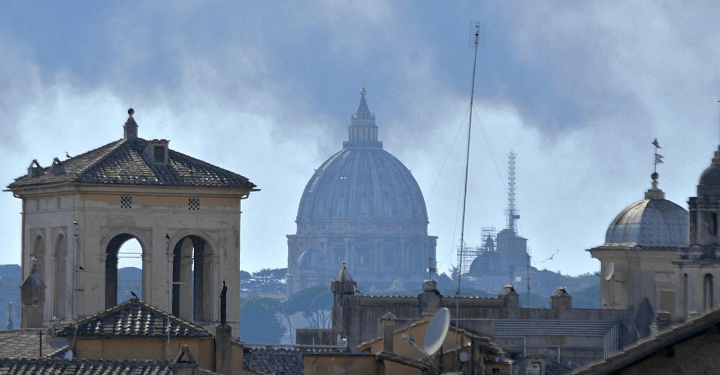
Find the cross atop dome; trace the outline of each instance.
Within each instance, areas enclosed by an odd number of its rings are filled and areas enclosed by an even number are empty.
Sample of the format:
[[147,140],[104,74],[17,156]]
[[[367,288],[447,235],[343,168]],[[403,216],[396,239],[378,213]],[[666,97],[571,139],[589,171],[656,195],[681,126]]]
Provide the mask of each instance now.
[[658,153],[658,149],[662,148],[659,143],[656,137],[652,144],[654,147],[655,145],[654,171],[651,175],[652,180],[652,188],[648,190],[645,194],[645,199],[665,199],[664,192],[658,188],[658,181],[659,175],[657,172],[657,165],[663,162],[663,156]]

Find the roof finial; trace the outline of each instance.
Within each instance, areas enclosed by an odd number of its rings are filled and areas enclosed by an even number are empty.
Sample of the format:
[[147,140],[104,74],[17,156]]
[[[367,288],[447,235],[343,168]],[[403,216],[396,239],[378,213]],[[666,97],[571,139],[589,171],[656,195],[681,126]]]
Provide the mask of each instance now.
[[130,107],[127,112],[129,116],[127,120],[124,125],[124,139],[129,140],[135,140],[138,136],[138,126],[136,122],[133,117],[134,112],[135,114],[134,108]]
[[366,89],[364,88],[364,84],[363,87],[362,87],[360,92],[363,97],[366,95]]
[[662,148],[659,143],[656,137],[652,143],[655,147],[654,160],[654,170],[651,176],[652,180],[652,188],[647,191],[645,195],[646,199],[664,199],[664,194],[662,190],[658,189],[658,181],[659,175],[657,172],[657,165],[663,162],[663,156],[658,153],[658,149]]

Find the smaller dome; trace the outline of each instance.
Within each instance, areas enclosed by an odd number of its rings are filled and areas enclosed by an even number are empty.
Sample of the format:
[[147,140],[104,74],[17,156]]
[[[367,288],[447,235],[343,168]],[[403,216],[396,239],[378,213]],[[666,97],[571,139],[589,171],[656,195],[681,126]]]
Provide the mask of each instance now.
[[700,178],[699,185],[716,185],[714,186],[720,185],[720,165],[713,163],[709,167],[705,169]]
[[670,201],[663,199],[647,198],[634,203],[623,210],[613,221],[607,230],[605,244],[627,244],[631,246],[648,247],[675,247],[686,246],[688,242],[687,231],[688,212],[682,207]]
[[330,258],[319,250],[308,250],[301,254],[297,261],[299,269],[304,270],[329,271],[332,267]]

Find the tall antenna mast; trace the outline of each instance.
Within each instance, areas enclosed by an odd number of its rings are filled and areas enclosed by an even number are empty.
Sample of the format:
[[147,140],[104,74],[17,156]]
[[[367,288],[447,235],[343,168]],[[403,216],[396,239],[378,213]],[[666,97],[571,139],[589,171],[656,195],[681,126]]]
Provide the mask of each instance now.
[[517,213],[515,204],[516,176],[515,157],[518,155],[511,150],[510,154],[508,156],[508,192],[507,227],[512,233],[516,233],[516,222],[520,217]]
[[[470,46],[474,48],[474,58],[472,78],[470,105],[469,121],[467,137],[466,158],[464,181],[463,208],[462,210],[461,233],[459,253],[458,276],[458,287],[456,293],[456,326],[459,330],[459,302],[461,286],[462,266],[462,254],[465,243],[464,240],[465,220],[466,212],[467,188],[469,165],[469,160],[473,109],[474,93],[477,57],[477,51],[484,48],[485,30],[485,23],[481,21],[471,23]],[[456,350],[456,355],[458,355],[459,350]],[[457,334],[456,339],[457,342]]]

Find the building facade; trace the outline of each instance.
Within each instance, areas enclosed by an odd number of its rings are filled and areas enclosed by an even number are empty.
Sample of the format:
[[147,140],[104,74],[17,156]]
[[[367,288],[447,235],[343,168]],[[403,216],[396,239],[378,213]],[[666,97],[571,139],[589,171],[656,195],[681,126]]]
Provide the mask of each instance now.
[[[118,257],[128,256],[119,250],[127,240],[137,239],[142,253],[129,255],[142,258],[142,289],[134,291],[151,304],[170,311],[183,318],[209,327],[219,320],[219,296],[223,283],[239,286],[241,200],[257,189],[247,178],[170,149],[168,140],[146,140],[138,137],[138,127],[131,109],[124,125],[124,138],[63,161],[56,158],[50,167],[42,168],[35,159],[26,173],[9,185],[8,190],[22,200],[22,271],[24,280],[34,271],[40,281],[47,287],[44,291],[44,305],[40,308],[30,305],[35,301],[23,301],[23,311],[43,311],[40,320],[44,322],[82,318],[118,304]],[[239,293],[233,293],[227,297],[229,323],[236,337],[239,331]]]
[[342,150],[332,156],[319,167],[306,186],[298,209],[296,234],[288,235],[288,293],[292,294],[307,287],[328,285],[339,267],[345,262],[362,288],[371,290],[404,289],[404,282],[418,285],[427,273],[429,257],[435,259],[436,237],[428,236],[428,216],[422,192],[410,171],[395,157],[383,149],[383,143],[378,140],[378,127],[368,107],[363,88],[358,110],[352,114],[348,132],[348,141],[344,142]]

